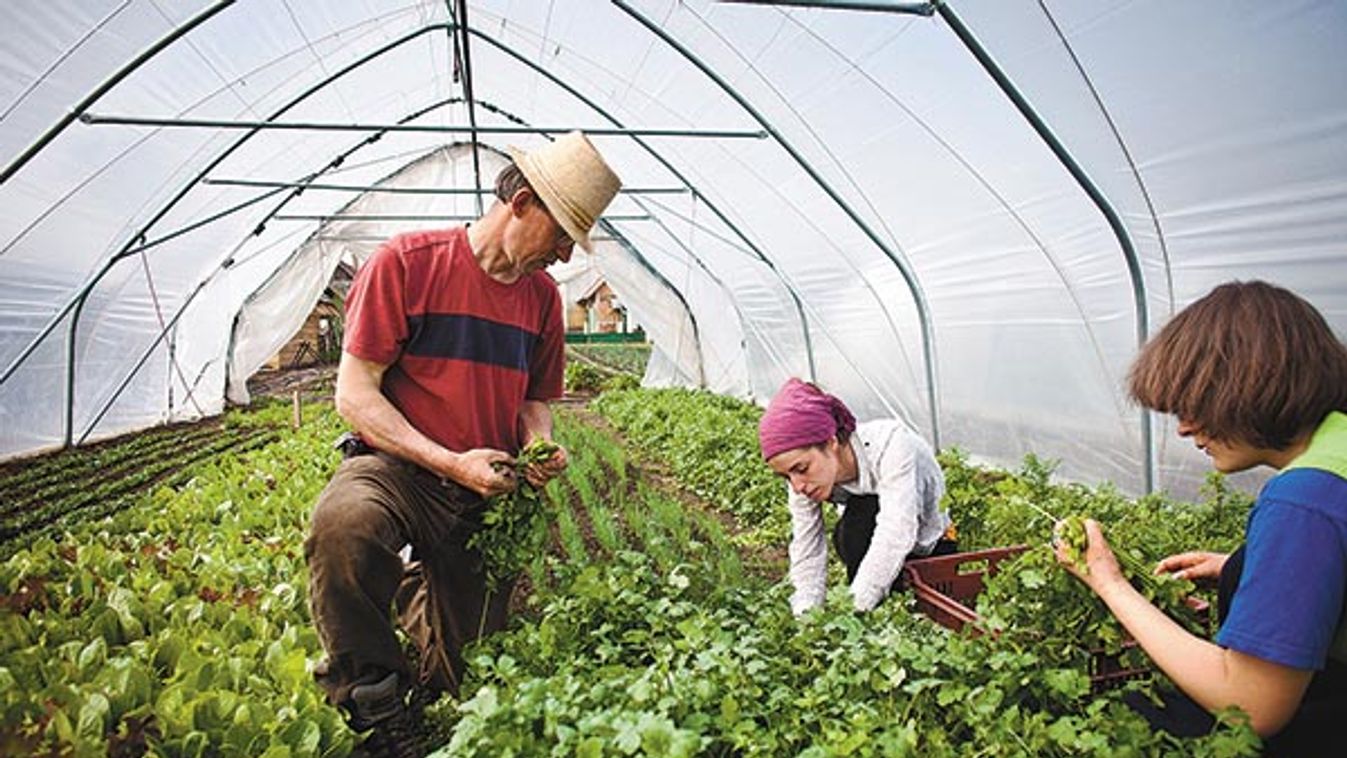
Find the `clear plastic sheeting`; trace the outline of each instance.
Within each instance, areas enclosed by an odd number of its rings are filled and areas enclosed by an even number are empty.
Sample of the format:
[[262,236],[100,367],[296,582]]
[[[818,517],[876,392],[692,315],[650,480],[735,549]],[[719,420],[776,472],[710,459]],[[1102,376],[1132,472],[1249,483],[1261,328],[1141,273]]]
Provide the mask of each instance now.
[[[345,259],[358,268],[383,241],[399,233],[454,224],[450,219],[475,215],[476,200],[472,195],[420,194],[368,191],[332,213],[330,218],[319,223],[315,232],[286,259],[244,302],[233,327],[229,369],[228,399],[240,404],[249,402],[246,381],[298,330],[323,292],[339,262]],[[411,162],[387,178],[372,185],[381,189],[474,187],[473,149],[461,144],[438,149]],[[492,188],[497,173],[509,160],[497,153],[478,150],[478,162],[486,190]]]
[[[677,309],[670,306],[683,301],[681,291],[662,277],[642,255],[623,238],[602,236],[596,242],[595,255],[604,278],[615,291],[622,293],[632,319],[642,326],[661,358],[652,367],[649,363],[643,381],[646,386],[702,386],[728,395],[743,391],[745,376],[737,385],[715,359],[723,354],[714,352],[715,340],[701,340],[699,326],[692,318],[690,308]],[[708,362],[716,379],[714,385],[708,382]],[[721,334],[731,331],[721,326],[714,331]],[[648,303],[660,306],[648,308]]]
[[[506,145],[534,146],[565,129],[586,128],[627,186],[601,224],[596,264],[655,344],[645,384],[698,386],[764,403],[788,376],[811,378],[845,398],[861,417],[896,415],[942,447],[958,446],[980,460],[1015,466],[1027,452],[1061,460],[1062,476],[1142,492],[1148,485],[1193,494],[1208,464],[1163,418],[1148,419],[1125,398],[1124,376],[1141,339],[1223,280],[1263,278],[1297,291],[1322,311],[1341,336],[1347,324],[1347,5],[1335,2],[1202,4],[1164,2],[970,0],[945,3],[932,15],[690,0],[570,0],[566,3],[467,2],[467,35],[457,35],[456,3],[383,0],[343,3],[290,0],[48,3],[20,0],[0,5],[0,203],[0,457],[25,453],[209,413],[247,399],[245,381],[305,320],[338,260],[359,261],[395,232],[456,223],[479,212],[473,194],[399,194],[360,187],[488,187]],[[1042,123],[1038,132],[956,32],[961,23]],[[79,116],[158,119],[156,124],[84,123]],[[437,221],[336,219],[331,216],[435,216]],[[259,124],[345,124],[349,129],[257,128]],[[387,130],[386,125],[456,127],[446,132]],[[214,126],[171,125],[175,118],[217,122]],[[1048,145],[1057,141],[1078,175]]]

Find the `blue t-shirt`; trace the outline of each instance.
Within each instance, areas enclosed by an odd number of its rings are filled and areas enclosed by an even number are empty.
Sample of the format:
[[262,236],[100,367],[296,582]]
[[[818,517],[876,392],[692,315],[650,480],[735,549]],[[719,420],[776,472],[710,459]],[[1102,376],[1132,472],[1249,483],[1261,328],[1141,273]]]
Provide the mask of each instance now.
[[1248,518],[1245,561],[1239,585],[1231,601],[1230,613],[1216,636],[1217,644],[1268,661],[1303,670],[1321,669],[1343,614],[1345,588],[1347,584],[1347,479],[1320,468],[1289,468],[1266,483]]

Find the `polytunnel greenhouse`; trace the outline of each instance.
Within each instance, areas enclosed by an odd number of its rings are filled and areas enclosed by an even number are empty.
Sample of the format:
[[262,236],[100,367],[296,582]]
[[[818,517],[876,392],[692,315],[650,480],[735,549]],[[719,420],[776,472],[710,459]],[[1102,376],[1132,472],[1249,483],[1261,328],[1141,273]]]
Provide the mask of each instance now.
[[[1268,468],[1221,477],[1170,415],[1145,410],[1128,394],[1128,373],[1141,347],[1182,310],[1224,282],[1262,280],[1294,292],[1320,312],[1340,343],[1347,329],[1347,5],[1337,2],[681,0],[242,0],[11,0],[0,7],[0,443],[0,713],[0,755],[381,755],[313,683],[324,650],[310,618],[305,540],[315,500],[342,459],[331,443],[351,425],[334,411],[332,378],[278,394],[258,385],[322,306],[340,324],[331,286],[400,233],[461,226],[483,216],[511,149],[535,150],[579,129],[623,183],[590,234],[594,247],[548,269],[554,279],[606,283],[647,338],[637,363],[618,368],[575,343],[566,361],[598,366],[602,380],[553,404],[568,469],[543,489],[508,628],[469,646],[463,688],[430,704],[423,725],[427,748],[444,755],[1148,755],[1253,755],[1266,746],[1234,707],[1193,740],[1153,730],[1124,701],[1175,687],[1048,546],[1056,520],[1076,512],[1097,518],[1118,550],[1147,565],[1185,549],[1235,550]],[[877,612],[858,616],[832,594],[812,626],[790,616],[787,494],[756,447],[761,410],[791,376],[813,382],[844,401],[858,419],[898,418],[937,452],[961,548],[981,552],[981,598],[927,587],[916,570]],[[1215,594],[1185,585],[1188,630],[1207,639],[1216,633]],[[842,564],[831,562],[829,584],[843,590]]]

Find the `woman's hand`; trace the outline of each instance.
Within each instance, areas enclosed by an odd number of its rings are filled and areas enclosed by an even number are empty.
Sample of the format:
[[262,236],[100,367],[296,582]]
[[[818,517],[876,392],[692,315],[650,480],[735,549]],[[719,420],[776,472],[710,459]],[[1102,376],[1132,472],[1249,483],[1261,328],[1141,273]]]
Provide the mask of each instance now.
[[1087,539],[1087,545],[1084,555],[1085,569],[1081,571],[1073,562],[1066,545],[1057,534],[1063,522],[1059,522],[1054,529],[1054,549],[1058,562],[1098,594],[1104,587],[1113,582],[1126,582],[1116,558],[1103,536],[1098,523],[1092,519],[1084,519],[1083,524]]
[[1157,564],[1154,574],[1171,573],[1174,577],[1197,582],[1213,582],[1218,581],[1229,554],[1200,551],[1190,551],[1166,557]]

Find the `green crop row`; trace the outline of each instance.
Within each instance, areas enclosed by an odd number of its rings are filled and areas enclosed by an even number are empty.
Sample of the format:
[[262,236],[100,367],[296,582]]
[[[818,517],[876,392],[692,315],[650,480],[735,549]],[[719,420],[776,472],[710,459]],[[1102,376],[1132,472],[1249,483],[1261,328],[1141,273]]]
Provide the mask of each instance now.
[[0,699],[0,754],[138,754],[148,749],[158,755],[345,755],[355,741],[336,710],[325,704],[309,673],[321,652],[306,609],[306,572],[300,548],[308,511],[337,461],[328,444],[341,427],[331,410],[311,409],[312,418],[302,434],[287,434],[261,448],[237,455],[218,455],[190,467],[193,476],[176,488],[162,484],[110,518],[72,525],[58,541],[42,538],[8,558],[0,569]]
[[0,506],[0,515],[7,514],[34,500],[50,496],[58,488],[125,467],[129,463],[150,458],[183,446],[194,446],[201,440],[222,433],[220,424],[208,422],[199,425],[156,428],[137,435],[98,443],[90,448],[76,448],[59,452],[28,462],[15,462],[6,466],[14,472],[0,476],[5,486],[4,499]]
[[[1211,534],[1218,544],[1235,539],[1248,501],[1225,490],[1217,479],[1206,502],[1192,506],[1156,497],[1131,502],[1110,488],[1053,484],[1050,464],[1031,457],[1019,473],[971,468],[955,450],[943,458],[950,483],[949,503],[969,548],[1025,543],[1034,547],[990,580],[977,609],[997,635],[958,636],[911,612],[911,598],[895,598],[863,617],[853,614],[844,588],[834,587],[824,608],[796,621],[789,613],[784,584],[767,585],[745,576],[729,581],[705,559],[670,564],[658,544],[638,543],[614,556],[596,555],[535,601],[539,612],[476,649],[467,699],[450,714],[452,739],[440,755],[944,755],[1252,755],[1259,742],[1236,714],[1223,714],[1226,724],[1200,740],[1180,740],[1157,733],[1120,701],[1125,690],[1153,691],[1164,679],[1144,675],[1116,690],[1092,687],[1090,667],[1101,653],[1118,652],[1121,633],[1096,599],[1057,565],[1046,546],[1054,516],[1083,513],[1102,518],[1118,546],[1154,557],[1196,534]],[[755,409],[694,391],[644,391],[604,395],[596,406],[643,449],[643,458],[658,457],[689,490],[717,493],[710,472],[735,480],[734,461],[753,460]],[[723,494],[717,502],[742,514],[786,509],[779,482],[766,486],[761,503],[747,506]],[[637,524],[657,511],[646,492]],[[1120,660],[1127,667],[1143,665],[1132,651]],[[783,540],[785,530],[759,531]],[[689,538],[671,530],[671,543]]]
[[[969,547],[1023,542],[1037,546],[991,579],[976,609],[996,635],[955,635],[915,613],[909,596],[892,598],[872,614],[854,615],[843,587],[835,586],[824,607],[798,620],[790,615],[782,578],[749,573],[718,515],[648,479],[656,459],[680,487],[724,508],[761,541],[785,545],[784,489],[756,459],[756,408],[703,393],[636,391],[607,395],[597,403],[642,450],[635,459],[613,435],[559,410],[556,435],[572,456],[564,477],[548,486],[549,553],[526,567],[533,595],[508,630],[469,649],[469,681],[460,700],[445,698],[431,712],[447,755],[1048,755],[1251,755],[1258,743],[1246,726],[1226,725],[1200,740],[1180,741],[1155,733],[1119,702],[1123,691],[1091,687],[1092,648],[1116,642],[1117,627],[1044,550],[1052,516],[1084,513],[1100,517],[1117,544],[1152,559],[1200,531],[1220,542],[1237,535],[1248,502],[1215,480],[1205,502],[1191,506],[1156,497],[1131,501],[1110,490],[1053,483],[1050,464],[1030,458],[1020,472],[990,472],[967,465],[955,451],[944,457],[952,507]],[[309,510],[338,460],[328,444],[343,427],[331,408],[306,408],[307,425],[296,433],[282,431],[291,409],[279,404],[234,421],[279,435],[262,448],[189,465],[190,477],[170,486],[164,481],[109,517],[64,526],[59,539],[38,538],[0,566],[0,754],[342,756],[357,743],[311,678],[322,652],[308,617],[302,544]],[[1149,693],[1161,680],[1143,676],[1125,686]]]
[[651,346],[647,344],[623,344],[591,343],[587,344],[571,344],[567,346],[567,351],[577,354],[583,358],[611,369],[634,375],[639,378],[643,376],[651,353]]
[[205,437],[197,437],[190,443],[164,451],[159,455],[136,461],[126,460],[119,469],[98,472],[87,481],[72,481],[52,488],[44,494],[29,499],[0,519],[0,549],[7,554],[14,550],[17,543],[30,540],[40,532],[58,529],[84,518],[97,518],[116,511],[134,501],[135,495],[158,482],[171,486],[185,481],[193,464],[227,453],[236,454],[275,440],[275,434],[269,430],[238,428]]
[[757,449],[757,424],[762,410],[744,402],[701,391],[670,389],[666,390],[626,390],[603,393],[594,404],[594,409],[615,425],[629,442],[670,469],[675,478],[690,492],[731,514],[745,527],[745,542],[760,544],[780,544],[789,531],[789,516],[784,507],[786,486],[763,465]]

